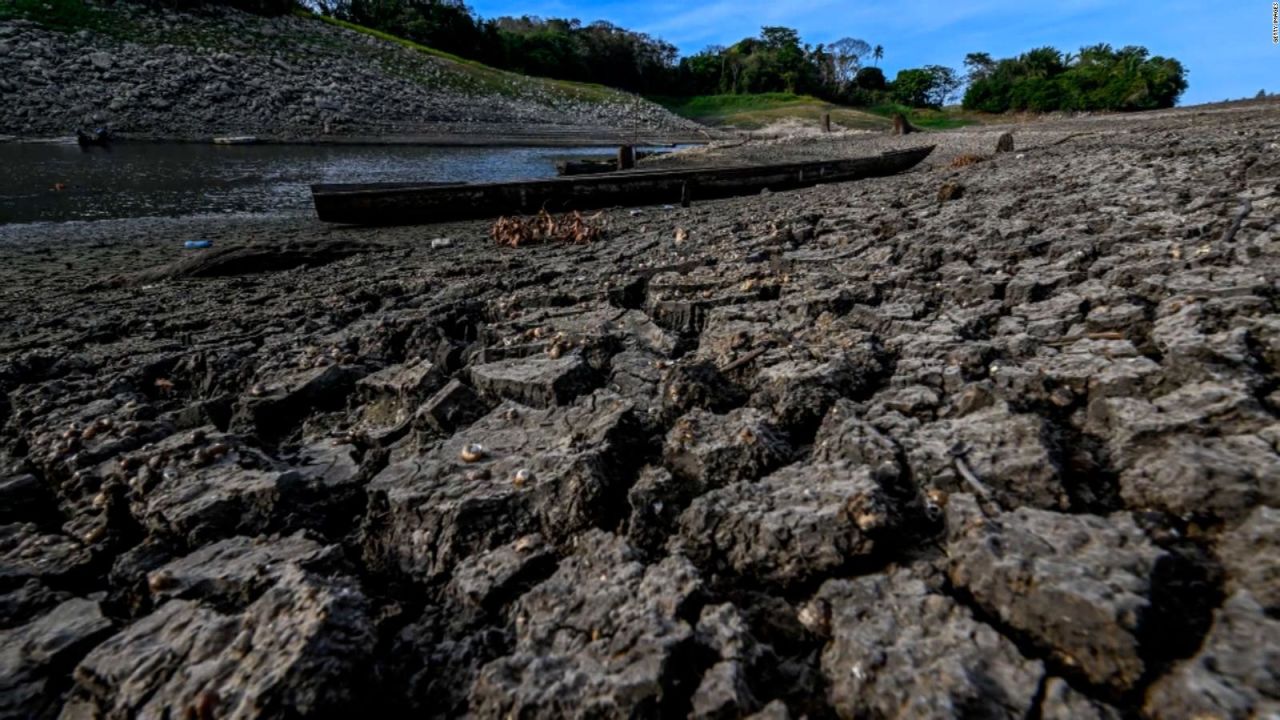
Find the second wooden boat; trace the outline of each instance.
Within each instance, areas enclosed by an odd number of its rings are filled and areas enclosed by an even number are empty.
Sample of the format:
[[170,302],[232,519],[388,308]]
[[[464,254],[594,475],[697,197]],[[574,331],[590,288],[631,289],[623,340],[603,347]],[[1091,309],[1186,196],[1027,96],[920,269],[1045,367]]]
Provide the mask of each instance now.
[[411,183],[312,185],[313,198],[320,221],[369,225],[427,223],[535,213],[543,209],[552,212],[670,203],[753,194],[764,190],[779,191],[827,183],[890,175],[912,168],[930,154],[934,145],[859,158],[754,166],[659,170],[639,170],[586,176],[512,182],[467,184]]

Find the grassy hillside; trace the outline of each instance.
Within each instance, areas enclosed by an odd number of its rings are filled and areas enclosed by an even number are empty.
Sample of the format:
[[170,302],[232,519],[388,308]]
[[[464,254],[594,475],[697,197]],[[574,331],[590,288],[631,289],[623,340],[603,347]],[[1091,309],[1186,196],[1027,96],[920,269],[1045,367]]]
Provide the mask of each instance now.
[[939,110],[911,108],[891,103],[863,109],[834,104],[811,96],[786,93],[764,93],[749,95],[722,95],[683,97],[655,97],[649,98],[675,113],[704,124],[715,126],[730,126],[742,129],[758,129],[776,122],[790,120],[818,124],[824,114],[830,113],[833,123],[849,129],[876,130],[887,128],[894,113],[904,113],[913,125],[921,128],[943,130],[992,121],[999,117],[952,108]]
[[811,96],[782,93],[765,93],[750,95],[722,95],[686,97],[654,97],[650,98],[678,115],[712,126],[729,126],[742,129],[758,129],[780,121],[796,120],[819,124],[824,114],[830,113],[833,123],[849,129],[883,129],[889,125],[885,119],[860,110],[826,102]]
[[[896,104],[885,104],[867,108],[868,112],[890,119],[895,113],[903,113],[913,125],[920,128],[942,130],[958,128],[970,125],[996,121],[1000,117],[980,113],[961,110],[958,106],[944,108],[939,110],[914,108]],[[1005,117],[1001,122],[1008,122]]]
[[557,94],[562,94],[579,100],[592,101],[618,100],[626,97],[626,93],[601,85],[573,82],[547,78],[530,77],[491,67],[482,63],[435,49],[374,29],[337,19],[299,10],[297,15],[391,42],[451,64],[455,71],[472,79],[478,85],[500,93],[507,91],[516,83],[530,83]]

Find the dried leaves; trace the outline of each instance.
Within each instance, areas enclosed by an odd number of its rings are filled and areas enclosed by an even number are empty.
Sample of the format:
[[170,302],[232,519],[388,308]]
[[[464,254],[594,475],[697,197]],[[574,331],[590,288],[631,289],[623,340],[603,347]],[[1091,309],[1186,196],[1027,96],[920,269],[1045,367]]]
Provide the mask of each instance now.
[[587,244],[602,238],[605,231],[604,223],[600,222],[601,213],[585,218],[577,211],[557,217],[544,210],[534,217],[500,217],[491,228],[491,236],[499,246],[513,247],[554,242],[574,244]]
[[982,162],[985,158],[979,155],[967,154],[957,155],[951,162],[950,165],[953,168],[959,168],[973,165]]

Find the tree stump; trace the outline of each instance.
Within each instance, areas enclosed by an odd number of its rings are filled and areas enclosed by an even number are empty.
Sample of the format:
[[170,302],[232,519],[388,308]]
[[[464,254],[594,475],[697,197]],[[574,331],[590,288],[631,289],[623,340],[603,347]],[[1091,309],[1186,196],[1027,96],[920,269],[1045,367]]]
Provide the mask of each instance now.
[[1014,142],[1012,132],[1004,132],[998,139],[996,148],[996,152],[1012,152],[1014,149]]
[[909,122],[904,114],[896,112],[893,116],[893,135],[905,135],[915,131],[915,128]]
[[627,145],[619,146],[617,157],[617,170],[626,170],[633,169],[635,165],[635,155],[633,146]]
[[830,113],[825,113],[823,116],[823,130],[828,133],[831,132],[831,117]]

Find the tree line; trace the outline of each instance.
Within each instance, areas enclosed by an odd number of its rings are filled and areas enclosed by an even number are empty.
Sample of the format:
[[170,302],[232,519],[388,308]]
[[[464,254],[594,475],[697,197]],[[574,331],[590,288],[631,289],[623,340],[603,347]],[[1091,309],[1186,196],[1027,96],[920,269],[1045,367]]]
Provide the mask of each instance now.
[[968,85],[963,100],[964,108],[988,112],[1037,111],[1143,110],[1172,107],[1187,87],[1186,70],[1176,59],[1150,55],[1146,47],[1128,46],[1116,50],[1105,43],[1082,48],[1077,54],[1065,54],[1052,47],[1037,48],[1014,58],[994,60],[986,53],[971,53],[966,58]]
[[[833,102],[864,107],[892,103],[918,108],[939,107],[961,100],[965,109],[997,113],[1012,111],[1141,110],[1173,106],[1187,86],[1186,70],[1176,59],[1150,55],[1146,48],[1131,46],[1116,49],[1104,44],[1089,46],[1074,54],[1043,46],[1013,58],[993,59],[988,53],[971,53],[965,59],[965,73],[940,64],[900,70],[890,82],[879,67],[885,48],[853,37],[814,46],[803,42],[795,29],[766,25],[758,37],[745,38],[729,46],[714,46],[680,59],[676,47],[660,39],[601,21],[585,24],[575,19],[524,17],[479,18],[462,0],[303,0],[320,13],[393,34],[427,46],[522,74],[602,84],[644,94],[684,96],[784,92],[812,95]],[[289,12],[298,0],[220,0],[224,4],[263,14]],[[208,0],[143,0],[149,4],[170,7],[199,4]]]

